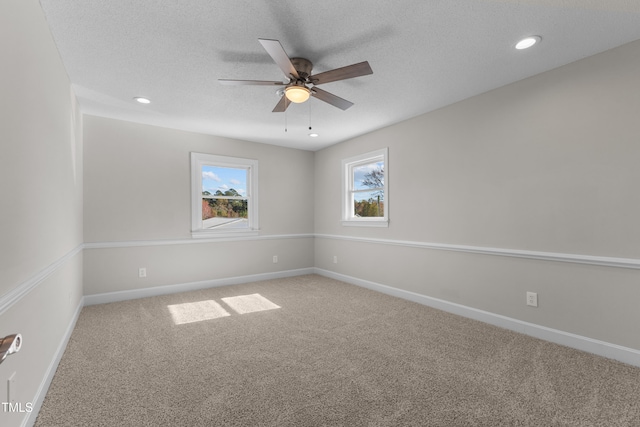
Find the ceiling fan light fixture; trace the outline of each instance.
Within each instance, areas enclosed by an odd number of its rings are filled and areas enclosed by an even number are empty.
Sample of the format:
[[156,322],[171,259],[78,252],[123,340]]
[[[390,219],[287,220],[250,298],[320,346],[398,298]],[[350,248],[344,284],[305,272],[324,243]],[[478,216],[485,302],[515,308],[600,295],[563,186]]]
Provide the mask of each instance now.
[[290,102],[297,103],[302,103],[308,100],[310,96],[310,91],[307,87],[295,85],[296,86],[290,86],[285,89],[285,95]]

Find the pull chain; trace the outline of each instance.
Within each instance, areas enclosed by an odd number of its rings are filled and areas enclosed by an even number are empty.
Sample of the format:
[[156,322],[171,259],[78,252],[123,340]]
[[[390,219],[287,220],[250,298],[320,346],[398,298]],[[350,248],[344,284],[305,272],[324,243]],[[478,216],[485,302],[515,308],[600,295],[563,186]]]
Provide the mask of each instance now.
[[285,129],[285,134],[288,131],[287,126],[287,100],[286,95],[282,95],[285,97]]

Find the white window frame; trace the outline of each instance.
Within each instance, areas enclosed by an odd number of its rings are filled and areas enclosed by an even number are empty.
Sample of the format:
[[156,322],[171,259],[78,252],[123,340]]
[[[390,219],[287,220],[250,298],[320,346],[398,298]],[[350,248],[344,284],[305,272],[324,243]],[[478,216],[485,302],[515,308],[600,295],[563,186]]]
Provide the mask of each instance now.
[[[191,152],[191,188],[192,192],[191,199],[192,210],[191,233],[193,238],[241,237],[257,235],[259,231],[258,210],[258,160]],[[202,217],[202,166],[212,166],[243,169],[247,169],[247,187],[246,192],[248,215],[248,227],[235,229],[230,228],[204,229]]]
[[[347,226],[388,227],[389,221],[389,181],[388,148],[384,148],[342,160],[342,225]],[[361,165],[375,162],[384,161],[384,213],[383,217],[356,217],[354,213],[354,168]]]

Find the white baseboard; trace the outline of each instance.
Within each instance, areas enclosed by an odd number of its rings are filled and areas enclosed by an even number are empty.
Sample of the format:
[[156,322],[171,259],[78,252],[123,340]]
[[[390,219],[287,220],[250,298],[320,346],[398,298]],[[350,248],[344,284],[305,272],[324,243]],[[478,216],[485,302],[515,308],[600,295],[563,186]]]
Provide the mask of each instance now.
[[315,267],[314,272],[320,275],[338,280],[411,301],[448,312],[541,339],[629,364],[640,367],[640,350],[630,348],[534,324],[466,306],[373,282]]
[[84,301],[85,305],[93,305],[148,297],[203,289],[222,286],[238,284],[303,275],[308,274],[314,274],[314,267],[299,269],[289,270],[226,278],[209,280],[162,286],[97,294],[84,296]]
[[33,410],[23,420],[21,427],[30,427],[34,425],[49,388],[66,348],[84,304],[84,300],[81,299],[70,322],[66,329],[61,341],[48,368],[32,401],[33,403]]

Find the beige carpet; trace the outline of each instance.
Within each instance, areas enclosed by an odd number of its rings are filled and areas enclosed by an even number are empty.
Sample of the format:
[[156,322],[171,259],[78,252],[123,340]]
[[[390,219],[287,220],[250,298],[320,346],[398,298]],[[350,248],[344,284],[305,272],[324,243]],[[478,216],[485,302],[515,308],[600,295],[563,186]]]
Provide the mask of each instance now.
[[640,369],[529,337],[323,277],[311,275],[94,306],[84,307],[40,412],[35,426],[477,426],[640,426]]

